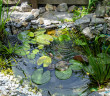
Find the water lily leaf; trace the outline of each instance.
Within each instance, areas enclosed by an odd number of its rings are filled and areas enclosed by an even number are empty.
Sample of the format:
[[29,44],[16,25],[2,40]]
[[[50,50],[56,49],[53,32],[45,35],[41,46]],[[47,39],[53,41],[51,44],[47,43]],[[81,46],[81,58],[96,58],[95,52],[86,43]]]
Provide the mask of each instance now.
[[68,62],[73,64],[71,65],[70,65],[69,69],[70,68],[73,70],[81,70],[82,68],[82,63],[73,59]]
[[26,51],[26,54],[27,56],[30,52],[31,51]]
[[51,61],[52,62],[50,57],[46,56],[44,56],[40,57],[37,61],[38,66],[39,65],[43,64],[43,67],[48,67],[49,65],[50,63],[51,65]]
[[29,35],[27,36],[34,37],[34,33],[33,32],[29,32],[28,34]]
[[16,50],[15,52],[17,55],[24,56],[26,55],[26,51],[22,49],[23,50]]
[[30,33],[27,31],[25,31],[18,34],[18,39],[22,41],[26,41],[30,39],[30,37],[26,34]]
[[46,29],[41,29],[37,30],[35,33],[34,31],[35,36],[43,35],[46,31]]
[[53,37],[49,35],[45,34],[43,35],[41,35],[37,36],[36,41],[41,44],[47,45],[51,44],[49,43],[53,41]]
[[50,79],[50,71],[47,71],[43,73],[43,68],[41,68],[36,70],[33,72],[33,73],[31,77],[33,82],[37,84],[42,84],[47,83]]
[[30,42],[30,43],[35,44],[37,43],[36,40],[37,39],[32,39]]
[[60,71],[56,70],[55,73],[56,77],[59,79],[64,80],[70,78],[72,74],[72,71],[69,67],[68,69],[64,71]]
[[35,58],[35,54],[32,53],[26,56],[28,57],[26,58],[30,59],[34,59]]
[[36,54],[40,51],[37,49],[35,49],[32,51],[34,55],[35,54]]
[[39,49],[43,49],[44,47],[44,45],[38,45],[38,46]]

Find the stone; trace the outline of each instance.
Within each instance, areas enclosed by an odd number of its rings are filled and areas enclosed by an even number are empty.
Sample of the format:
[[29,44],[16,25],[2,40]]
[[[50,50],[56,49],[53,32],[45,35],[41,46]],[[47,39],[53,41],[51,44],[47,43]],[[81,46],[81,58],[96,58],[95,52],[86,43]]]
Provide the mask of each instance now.
[[20,23],[17,23],[15,27],[19,28],[22,27],[22,22],[18,22]]
[[88,27],[86,27],[86,28],[82,30],[82,32],[83,34],[91,39],[95,37],[94,36],[91,32],[90,28]]
[[68,69],[68,63],[65,61],[58,61],[60,62],[56,63],[56,67],[55,67],[57,70],[64,71],[67,69]]
[[45,26],[50,25],[51,25],[51,21],[49,20],[44,19],[44,25],[47,25]]
[[10,26],[6,26],[8,27],[4,29],[6,30],[4,31],[8,32],[9,35],[12,35]]
[[20,11],[25,12],[31,12],[32,8],[30,5],[29,6],[27,2],[22,2],[24,3],[21,3]]
[[97,18],[98,17],[104,17],[105,16],[106,10],[105,6],[98,5],[95,12]]
[[25,27],[28,26],[28,22],[22,21],[22,25]]
[[99,18],[93,17],[90,24],[101,24],[105,23],[105,20],[103,18]]
[[21,11],[20,8],[22,7],[18,6],[11,6],[10,9],[11,12],[14,8],[14,11]]
[[40,11],[39,12],[40,14],[45,12],[46,11],[45,7],[40,7],[39,9]]
[[53,5],[48,4],[47,3],[45,7],[47,11],[53,11],[54,10]]
[[28,15],[25,19],[26,22],[29,22],[34,19],[34,15],[30,14],[31,15]]
[[39,23],[39,21],[37,20],[31,20],[31,24],[35,25]]
[[67,3],[62,3],[58,5],[57,10],[57,11],[62,12],[66,12],[68,9]]
[[77,25],[88,23],[89,25],[90,21],[90,18],[86,17],[83,17],[81,18],[77,20],[76,20],[74,24]]
[[31,12],[32,16],[33,14],[35,19],[37,16],[38,18],[40,10],[38,9],[32,9]]
[[44,19],[43,18],[39,18],[38,20],[39,24],[44,24]]
[[69,7],[68,10],[69,13],[73,12],[78,8],[74,5],[73,5]]
[[12,30],[11,28],[12,32],[12,34],[18,34],[18,29],[16,27],[12,26]]
[[39,27],[36,25],[32,25],[33,30],[34,29],[37,29]]

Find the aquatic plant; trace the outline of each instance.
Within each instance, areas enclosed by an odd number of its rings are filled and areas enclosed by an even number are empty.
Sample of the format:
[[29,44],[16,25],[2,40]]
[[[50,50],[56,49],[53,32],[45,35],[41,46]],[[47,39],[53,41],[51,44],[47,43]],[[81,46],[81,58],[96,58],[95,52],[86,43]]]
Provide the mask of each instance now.
[[55,70],[55,74],[58,79],[64,80],[70,78],[72,74],[72,72],[71,68],[66,69],[68,70],[63,71]]
[[49,65],[49,63],[50,65],[52,61],[50,57],[46,56],[44,56],[40,57],[37,61],[37,65],[39,65],[43,64],[43,67],[48,67]]
[[[104,41],[105,35],[98,35],[100,36],[96,36],[94,40],[94,50],[90,48],[93,48],[93,44],[92,47],[90,45],[87,41],[85,37],[84,38],[82,42],[86,42],[83,44],[84,43],[80,43],[81,41],[81,39],[77,40],[76,44],[80,45],[80,47],[81,45],[84,51],[85,49],[85,52],[88,58],[88,65],[82,66],[82,63],[81,65],[83,70],[85,70],[88,74],[89,72],[89,74],[91,81],[96,82],[97,82],[98,86],[101,87],[99,86],[107,82],[110,78],[110,69],[109,71],[110,66],[110,62],[109,58],[110,58],[109,54],[107,54],[107,52],[110,47],[110,44],[107,49],[108,50],[101,50],[100,42],[99,42],[100,40],[98,39],[103,38],[103,42],[105,42],[101,45],[105,44],[106,41]],[[78,65],[78,69],[79,67],[80,62]],[[79,41],[79,44],[78,42]],[[74,64],[74,61],[73,62]]]
[[41,69],[36,69],[38,70],[34,71],[31,77],[33,82],[37,84],[42,84],[47,83],[50,79],[50,71],[47,71],[43,73],[43,68],[39,68]]

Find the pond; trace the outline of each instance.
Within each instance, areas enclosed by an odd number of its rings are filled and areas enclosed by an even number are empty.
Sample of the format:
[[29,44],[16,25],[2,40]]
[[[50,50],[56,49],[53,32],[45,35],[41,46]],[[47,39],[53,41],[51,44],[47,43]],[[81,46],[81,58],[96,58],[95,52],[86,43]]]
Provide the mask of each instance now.
[[[65,67],[66,69],[68,66],[68,71],[70,65],[69,61],[71,58],[72,60],[74,56],[78,54],[76,50],[74,50],[72,46],[72,42],[69,40],[62,42],[60,42],[54,41],[47,45],[42,49],[38,49],[38,47],[40,44],[42,40],[37,44],[33,44],[27,41],[31,41],[34,39],[35,34],[39,34],[41,33],[47,31],[43,29],[44,30],[37,30],[37,32],[31,32],[27,34],[26,32],[18,34],[18,38],[22,41],[24,45],[17,46],[21,49],[18,50],[17,48],[17,50],[19,54],[17,54],[22,56],[15,57],[17,64],[14,62],[11,63],[14,65],[12,68],[16,76],[20,76],[24,78],[26,78],[30,81],[31,79],[33,83],[32,76],[33,74],[36,70],[41,69],[43,68],[43,72],[46,73],[48,70],[50,73],[50,79],[45,82],[45,81],[48,76],[48,73],[44,79],[44,83],[42,84],[35,84],[39,87],[38,88],[42,90],[42,92],[43,96],[87,96],[91,93],[89,90],[89,84],[90,82],[89,77],[82,72],[82,70],[71,70],[72,74],[65,80],[65,78],[62,80],[59,79],[57,73],[56,75],[56,71],[65,71]],[[47,56],[52,59],[50,65],[46,67],[43,66],[45,65],[40,64],[39,66],[38,61],[38,59],[43,56]],[[32,56],[33,52],[34,49],[37,49],[35,56]],[[25,55],[23,53],[25,49]],[[40,78],[36,76],[35,78]],[[29,54],[26,53],[27,51]],[[49,61],[49,60],[50,59],[46,60]],[[32,36],[33,34],[34,36]],[[37,35],[39,36],[41,35]],[[44,36],[43,38],[45,38]],[[25,48],[24,46],[25,44]],[[43,61],[42,63],[44,63]],[[68,73],[67,75],[69,75]],[[21,47],[22,46],[24,47]]]

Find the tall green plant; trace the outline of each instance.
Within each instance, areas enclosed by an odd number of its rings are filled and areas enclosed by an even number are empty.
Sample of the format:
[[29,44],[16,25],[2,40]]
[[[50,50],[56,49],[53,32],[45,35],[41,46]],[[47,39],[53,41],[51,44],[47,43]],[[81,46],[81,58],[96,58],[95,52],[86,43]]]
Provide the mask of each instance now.
[[[5,7],[3,7],[3,0],[0,0],[0,40],[3,41],[5,34],[4,35],[5,29],[4,31],[6,22],[10,20],[10,16],[11,14],[14,10],[18,4],[20,0],[18,2],[15,7],[14,9],[13,7],[13,9],[9,14],[8,3],[9,0],[7,0],[7,5],[6,14],[5,13]],[[6,15],[7,14],[7,17]],[[5,18],[5,16],[6,16],[6,17]]]
[[[83,42],[81,39],[77,39],[75,40],[75,44],[78,45],[82,46],[83,50],[84,50],[86,55],[87,55],[88,59],[88,61],[89,65],[87,66],[83,66],[82,68],[88,73],[89,73],[90,78],[93,82],[97,82],[97,83],[100,88],[100,85],[104,84],[106,82],[110,79],[110,54],[109,56],[107,52],[110,47],[110,44],[107,49],[108,50],[102,50],[101,46],[100,45],[100,39],[104,38],[103,39],[104,44],[103,42],[104,45],[106,41],[104,41],[105,35],[98,35],[100,36],[96,36],[93,42],[92,47],[90,45],[87,41],[85,37],[83,38]],[[94,52],[93,50],[94,47]]]
[[95,7],[97,2],[101,0],[89,0],[88,8],[88,12],[89,11],[93,10],[93,7]]

